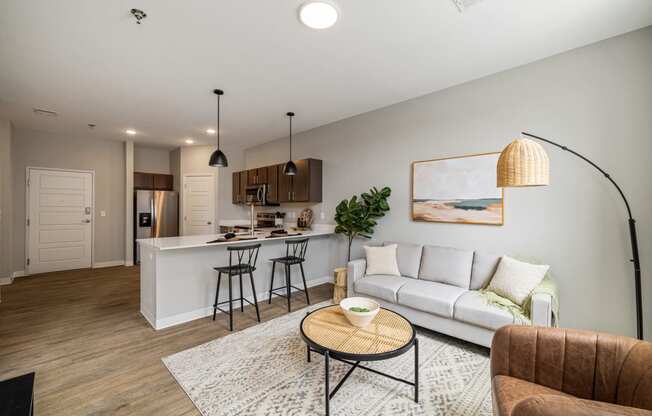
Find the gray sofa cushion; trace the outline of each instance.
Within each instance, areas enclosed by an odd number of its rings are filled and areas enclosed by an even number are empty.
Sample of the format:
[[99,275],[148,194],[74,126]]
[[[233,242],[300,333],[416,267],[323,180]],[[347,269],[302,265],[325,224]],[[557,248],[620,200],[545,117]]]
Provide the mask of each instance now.
[[467,290],[451,285],[429,281],[412,279],[404,284],[398,291],[398,304],[426,312],[449,318],[453,318],[454,307],[455,303],[460,296],[464,294]]
[[423,245],[410,243],[390,242],[388,241],[384,243],[385,246],[393,244],[397,244],[397,261],[400,273],[404,276],[411,277],[416,279],[418,277]]
[[487,304],[486,300],[480,296],[477,291],[469,291],[459,297],[454,308],[454,319],[460,321],[486,328],[492,330],[496,330],[505,325],[514,324],[514,319],[511,313],[497,307]]
[[474,254],[470,287],[471,290],[476,290],[484,288],[488,285],[496,270],[501,258],[501,256],[476,251]]
[[373,297],[388,301],[393,303],[397,303],[397,293],[401,287],[409,281],[413,281],[414,279],[399,276],[379,275],[371,275],[362,277],[354,283],[354,288],[356,293]]
[[473,251],[446,247],[434,246],[429,246],[425,245],[423,249],[422,259],[419,274],[419,279],[450,284],[460,288],[469,289],[471,276],[471,270],[473,262]]

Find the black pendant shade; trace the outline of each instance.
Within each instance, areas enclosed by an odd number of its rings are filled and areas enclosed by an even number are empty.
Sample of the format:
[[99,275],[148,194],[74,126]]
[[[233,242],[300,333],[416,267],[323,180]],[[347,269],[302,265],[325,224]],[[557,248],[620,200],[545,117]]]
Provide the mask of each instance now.
[[220,149],[220,97],[224,94],[224,90],[216,89],[212,92],[217,95],[217,148],[212,154],[209,161],[209,166],[214,167],[228,167],[228,161],[226,156]]
[[290,144],[289,161],[285,165],[283,171],[285,175],[292,176],[297,174],[297,168],[295,164],[292,160],[292,117],[296,114],[292,112],[285,113],[289,118],[289,134]]
[[215,150],[210,157],[209,166],[214,167],[227,167],[228,165],[228,161],[226,155],[220,150]]
[[294,162],[293,161],[289,161],[285,164],[284,169],[284,174],[289,176],[296,175],[297,173],[297,168]]

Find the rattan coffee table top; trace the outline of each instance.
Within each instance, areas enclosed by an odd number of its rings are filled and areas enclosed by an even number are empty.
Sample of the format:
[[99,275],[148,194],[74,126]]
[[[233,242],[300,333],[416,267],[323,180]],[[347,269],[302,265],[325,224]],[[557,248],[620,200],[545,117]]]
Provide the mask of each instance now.
[[304,318],[301,328],[304,336],[314,343],[328,350],[350,354],[370,355],[387,353],[401,349],[412,343],[414,336],[414,330],[410,322],[398,314],[382,308],[368,327],[358,328],[350,324],[339,305],[334,305],[316,310]]

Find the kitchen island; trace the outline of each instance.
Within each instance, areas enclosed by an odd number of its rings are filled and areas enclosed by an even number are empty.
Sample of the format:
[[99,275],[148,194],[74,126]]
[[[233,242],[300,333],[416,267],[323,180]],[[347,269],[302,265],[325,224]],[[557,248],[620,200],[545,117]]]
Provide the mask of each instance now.
[[[338,262],[337,242],[334,236],[333,226],[317,225],[310,231],[302,231],[301,235],[269,237],[270,233],[260,232],[255,234],[255,239],[243,240],[231,240],[224,242],[210,242],[223,238],[222,234],[143,239],[138,240],[141,256],[140,272],[141,312],[154,329],[158,330],[175,325],[212,315],[214,299],[217,282],[217,274],[212,267],[229,265],[228,246],[261,243],[254,279],[259,302],[266,301],[269,295],[272,264],[268,259],[284,256],[286,248],[285,240],[308,237],[310,238],[304,266],[308,288],[332,281],[331,275]],[[253,296],[248,278],[243,280],[243,289],[245,297],[253,303]],[[279,287],[284,280],[284,271],[277,266],[276,270],[275,287]],[[223,283],[220,294],[220,302],[228,299],[228,287]],[[301,279],[298,270],[292,269],[292,283],[297,286]],[[234,293],[239,293],[239,279],[233,278]]]

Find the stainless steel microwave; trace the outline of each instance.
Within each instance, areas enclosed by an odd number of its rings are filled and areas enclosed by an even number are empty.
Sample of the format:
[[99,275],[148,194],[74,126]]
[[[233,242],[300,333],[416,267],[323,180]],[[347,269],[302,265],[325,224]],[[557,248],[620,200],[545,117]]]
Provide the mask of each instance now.
[[245,201],[247,204],[258,205],[268,205],[268,184],[260,184],[258,185],[251,185],[246,187],[245,196]]

